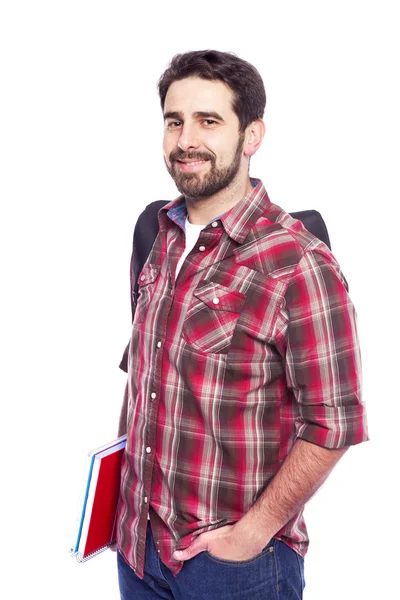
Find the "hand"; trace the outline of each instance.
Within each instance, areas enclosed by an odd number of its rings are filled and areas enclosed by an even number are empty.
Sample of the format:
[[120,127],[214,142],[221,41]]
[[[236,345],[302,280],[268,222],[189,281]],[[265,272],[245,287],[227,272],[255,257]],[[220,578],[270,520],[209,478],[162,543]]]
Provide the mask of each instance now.
[[224,560],[240,561],[244,561],[252,558],[261,552],[263,548],[267,545],[269,540],[259,540],[250,535],[244,536],[242,532],[239,536],[236,525],[227,525],[214,530],[202,533],[184,550],[174,552],[172,557],[176,560],[181,561],[189,560],[198,554],[203,551],[208,551],[215,556]]

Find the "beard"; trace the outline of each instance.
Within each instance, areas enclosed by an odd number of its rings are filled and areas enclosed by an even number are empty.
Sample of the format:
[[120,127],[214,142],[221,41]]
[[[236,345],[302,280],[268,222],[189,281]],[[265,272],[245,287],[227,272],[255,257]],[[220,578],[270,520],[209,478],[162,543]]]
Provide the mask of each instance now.
[[[165,160],[167,169],[180,193],[185,197],[192,200],[207,198],[217,193],[228,186],[234,179],[239,171],[241,160],[244,141],[244,131],[239,136],[238,142],[233,159],[229,165],[221,168],[217,168],[216,163],[216,155],[203,152],[186,152],[182,150],[171,152],[169,157],[170,161],[170,167]],[[195,173],[185,173],[176,168],[176,161],[183,159],[205,160],[210,162],[210,168],[208,172],[202,175]]]

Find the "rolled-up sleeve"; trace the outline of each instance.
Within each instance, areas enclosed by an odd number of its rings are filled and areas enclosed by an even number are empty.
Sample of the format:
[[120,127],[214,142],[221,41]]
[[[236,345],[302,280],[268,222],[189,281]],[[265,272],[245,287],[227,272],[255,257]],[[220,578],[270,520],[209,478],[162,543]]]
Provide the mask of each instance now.
[[298,415],[296,419],[296,431],[297,437],[327,448],[342,448],[368,440],[365,409],[361,396],[361,362],[355,310],[348,293],[347,285],[336,262],[328,255],[314,250],[304,254],[291,277],[285,294],[280,314],[282,351],[284,356],[287,384],[298,404]]

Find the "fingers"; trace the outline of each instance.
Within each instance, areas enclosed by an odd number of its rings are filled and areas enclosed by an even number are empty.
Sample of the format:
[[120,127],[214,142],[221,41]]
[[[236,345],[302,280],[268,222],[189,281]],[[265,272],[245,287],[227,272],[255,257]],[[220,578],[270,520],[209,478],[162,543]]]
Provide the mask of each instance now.
[[188,560],[192,558],[201,552],[207,550],[211,541],[216,537],[220,537],[222,533],[225,534],[231,530],[233,526],[231,525],[228,525],[221,527],[217,530],[205,532],[197,536],[193,542],[187,548],[183,550],[176,550],[172,556],[175,560],[182,561]]
[[190,546],[183,550],[178,550],[173,553],[173,557],[175,560],[182,561],[188,560],[192,558],[201,552],[207,549],[207,544],[205,539],[200,535],[195,540]]

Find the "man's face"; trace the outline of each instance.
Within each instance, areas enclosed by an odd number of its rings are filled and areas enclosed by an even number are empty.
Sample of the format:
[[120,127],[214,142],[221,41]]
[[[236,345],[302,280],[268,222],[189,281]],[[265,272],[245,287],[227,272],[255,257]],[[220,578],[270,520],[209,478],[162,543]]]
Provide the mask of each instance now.
[[233,92],[222,81],[209,81],[194,77],[173,82],[169,88],[165,99],[164,112],[165,127],[163,147],[166,166],[178,189],[186,198],[197,199],[210,197],[226,187],[235,179],[241,166],[247,172],[247,165],[243,156],[243,148],[244,134],[239,134],[239,120],[232,108]]

